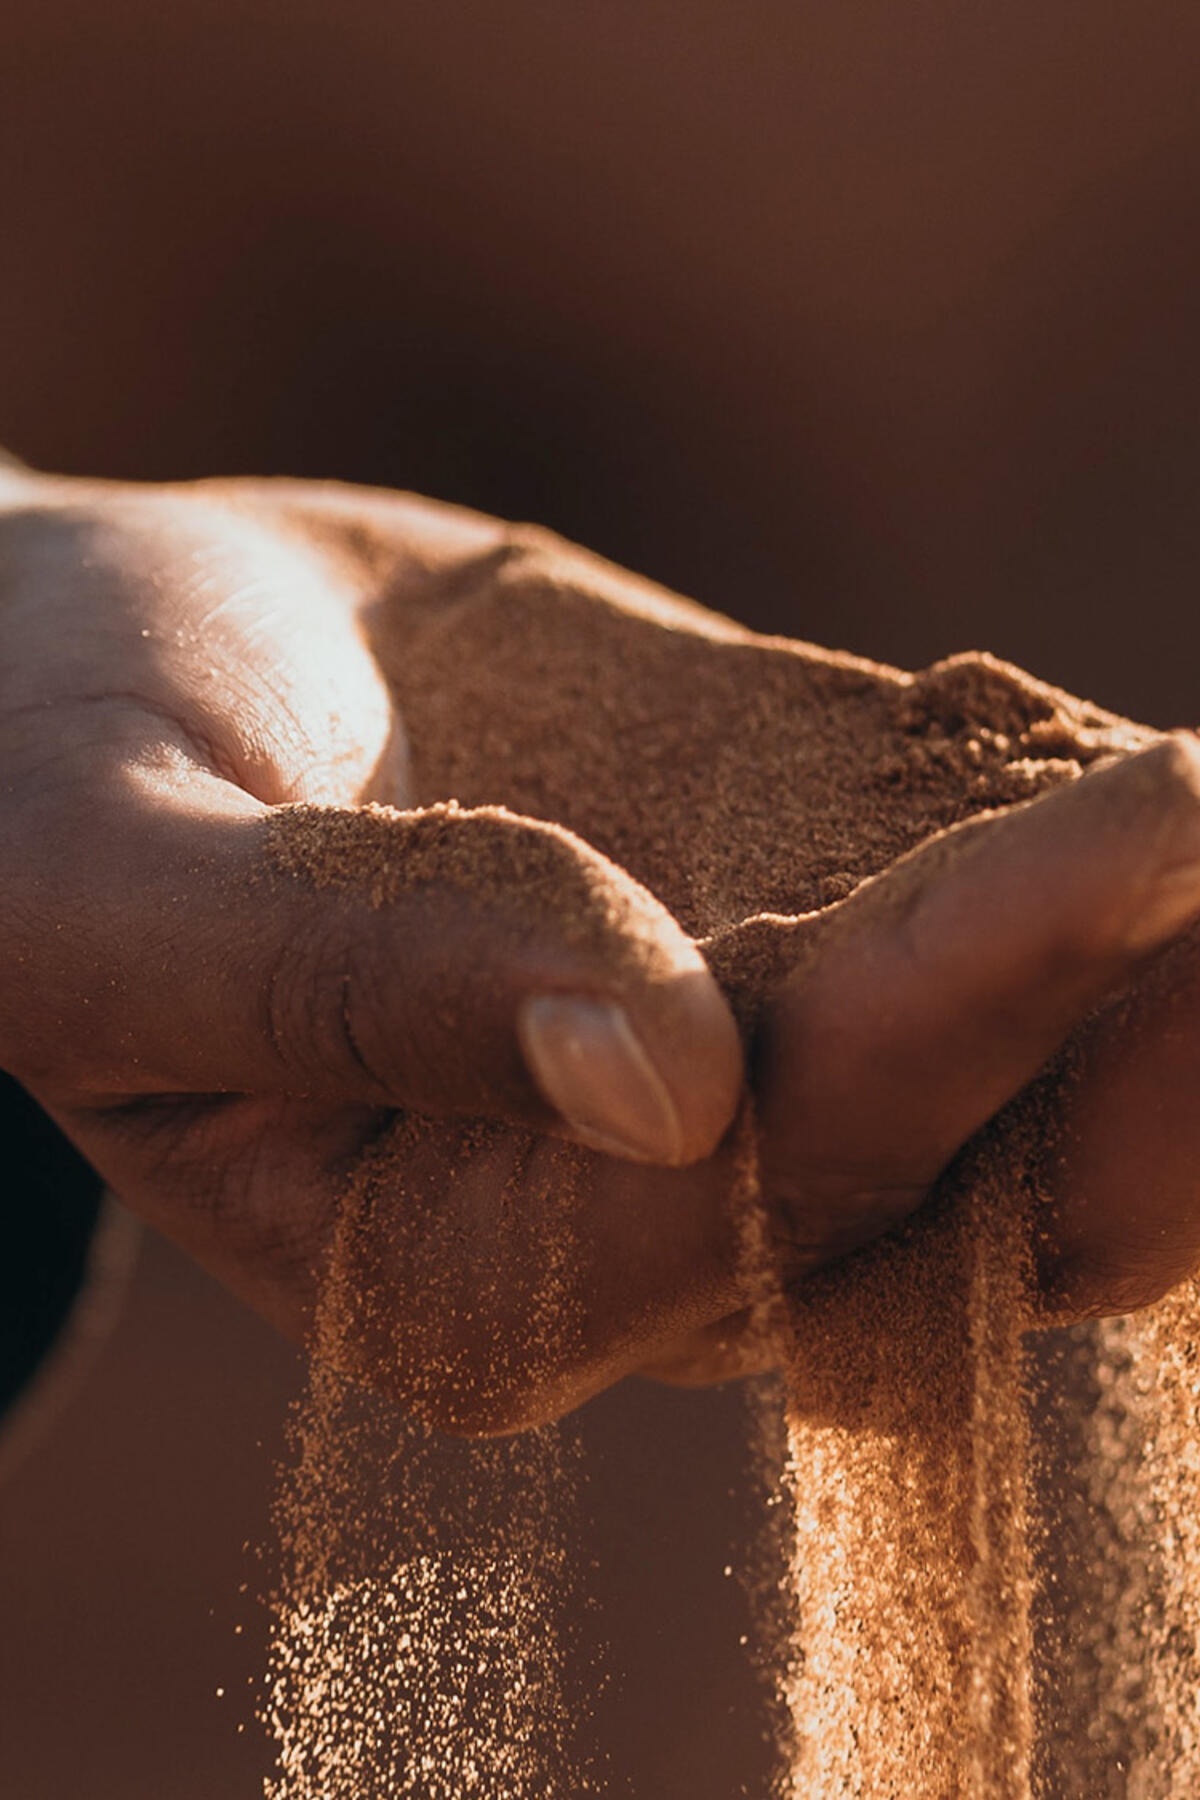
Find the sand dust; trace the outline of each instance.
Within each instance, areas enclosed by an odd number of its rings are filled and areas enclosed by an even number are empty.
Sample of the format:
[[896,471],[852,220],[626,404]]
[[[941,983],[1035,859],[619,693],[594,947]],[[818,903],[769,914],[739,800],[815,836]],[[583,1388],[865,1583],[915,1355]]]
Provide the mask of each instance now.
[[[1200,1593],[1200,1438],[1189,1290],[1140,1321],[1055,1338],[1073,1400],[1033,1406],[1033,1438],[1059,1436],[1059,1460],[1032,1455],[1020,1308],[1028,1261],[1020,1109],[959,1158],[926,1213],[892,1239],[782,1294],[748,1155],[733,1194],[765,1324],[787,1326],[788,1467],[779,1496],[789,1547],[764,1611],[784,1707],[778,1794],[792,1800],[1117,1800],[1198,1792],[1195,1664]],[[407,724],[417,814],[358,817],[290,809],[276,851],[293,879],[335,874],[384,904],[408,881],[470,883],[480,866],[453,850],[447,807],[505,809],[573,831],[661,899],[706,951],[746,1030],[799,940],[786,919],[832,905],[925,838],[981,810],[1027,798],[1153,736],[985,657],[958,657],[914,676],[792,642],[762,639],[533,534],[515,533],[508,547],[422,593],[379,604],[374,646]],[[543,1435],[463,1461],[451,1507],[436,1446],[377,1418],[349,1380],[388,1300],[371,1274],[372,1246],[401,1213],[496,1144],[482,1129],[401,1119],[367,1158],[346,1205],[322,1306],[311,1393],[297,1425],[298,1466],[280,1508],[289,1561],[279,1607],[271,1712],[281,1754],[273,1800],[384,1800],[393,1795],[576,1796],[591,1778],[564,1720],[564,1648],[549,1625],[570,1582],[559,1453]],[[549,1267],[527,1349],[576,1328],[568,1285]],[[550,1159],[562,1171],[560,1259],[570,1254],[571,1149]],[[534,908],[553,897],[554,844],[529,879]],[[605,925],[579,892],[565,906],[582,932]],[[463,1547],[446,1549],[446,1518],[458,1514]],[[515,1468],[525,1510],[507,1511]],[[421,1417],[420,1379],[412,1378],[409,1410]]]
[[[308,1389],[292,1423],[293,1464],[278,1496],[276,1522],[285,1553],[263,1716],[276,1741],[278,1766],[268,1800],[540,1800],[559,1792],[583,1796],[596,1790],[563,1672],[571,1644],[564,1625],[578,1601],[570,1544],[574,1488],[574,1441],[568,1426],[482,1443],[457,1443],[432,1430],[424,1415],[432,1400],[415,1381],[404,1412],[359,1377],[378,1362],[377,1339],[389,1343],[394,1299],[375,1250],[379,1233],[392,1242],[401,1231],[397,1208],[418,1207],[434,1235],[424,1273],[428,1284],[455,1253],[416,1171],[433,1129],[415,1118],[399,1118],[364,1155],[344,1202],[318,1315]],[[570,1253],[569,1218],[550,1237],[521,1353],[533,1363],[570,1332],[555,1255]],[[485,1155],[496,1128],[481,1123],[460,1133],[469,1154]],[[559,1208],[569,1212],[572,1147],[563,1147]],[[428,1176],[440,1193],[454,1178],[453,1167],[435,1159]]]

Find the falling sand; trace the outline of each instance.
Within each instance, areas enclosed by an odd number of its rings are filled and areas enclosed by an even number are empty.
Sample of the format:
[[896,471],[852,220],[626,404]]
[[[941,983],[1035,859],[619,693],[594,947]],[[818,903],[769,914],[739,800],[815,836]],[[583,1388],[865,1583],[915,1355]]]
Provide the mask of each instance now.
[[[748,1130],[730,1195],[762,1321],[785,1345],[788,1445],[782,1480],[791,1546],[763,1616],[787,1625],[774,1661],[786,1718],[777,1793],[791,1800],[1153,1800],[1200,1791],[1200,1411],[1191,1349],[1200,1309],[1190,1286],[1138,1319],[1025,1340],[1034,1147],[1053,1126],[1054,1072],[962,1153],[917,1219],[885,1241],[786,1288],[775,1278]],[[953,658],[917,676],[748,632],[533,533],[516,533],[501,551],[377,609],[372,636],[409,736],[412,811],[284,809],[275,828],[279,878],[338,882],[383,905],[414,882],[447,893],[513,883],[588,931],[606,926],[579,891],[554,900],[555,834],[524,875],[503,849],[514,813],[573,832],[660,900],[706,953],[748,1037],[765,996],[803,951],[813,922],[906,852],[979,812],[1031,798],[1154,736],[981,655]],[[536,1227],[500,1200],[484,1231],[483,1263],[516,1281],[526,1327],[518,1351],[534,1364],[580,1329],[581,1303],[570,1282],[573,1199],[592,1154],[498,1127],[399,1118],[375,1140],[350,1185],[319,1310],[311,1393],[297,1424],[297,1465],[280,1505],[286,1552],[269,1707],[281,1755],[274,1800],[572,1796],[590,1791],[562,1691],[563,1648],[548,1624],[572,1584],[564,1510],[571,1483],[555,1439],[539,1433],[451,1456],[426,1429],[428,1381],[467,1380],[440,1335],[457,1305],[450,1256],[465,1254],[456,1192],[539,1195]],[[386,1354],[412,1420],[403,1435],[354,1378]]]
[[[278,1800],[383,1800],[394,1795],[433,1800],[543,1799],[561,1783],[581,1797],[595,1790],[576,1743],[561,1681],[574,1575],[568,1553],[572,1466],[570,1442],[562,1432],[540,1431],[476,1445],[453,1444],[430,1429],[417,1380],[402,1421],[388,1401],[359,1379],[365,1346],[390,1301],[374,1252],[376,1233],[402,1234],[395,1206],[419,1208],[434,1230],[422,1268],[428,1305],[440,1304],[435,1271],[455,1250],[418,1172],[422,1150],[434,1149],[432,1128],[416,1118],[400,1120],[364,1154],[345,1199],[318,1316],[307,1397],[292,1426],[294,1465],[277,1501],[277,1524],[288,1555],[285,1592],[279,1598],[265,1716],[278,1745],[278,1776],[267,1792]],[[549,1258],[522,1349],[533,1360],[565,1330],[554,1261]],[[461,1135],[462,1155],[486,1158],[498,1133],[481,1124]],[[454,1179],[453,1167],[435,1153],[430,1173],[434,1200]],[[569,1197],[569,1183],[552,1195],[550,1219]],[[570,1241],[565,1231],[548,1233],[551,1245]]]

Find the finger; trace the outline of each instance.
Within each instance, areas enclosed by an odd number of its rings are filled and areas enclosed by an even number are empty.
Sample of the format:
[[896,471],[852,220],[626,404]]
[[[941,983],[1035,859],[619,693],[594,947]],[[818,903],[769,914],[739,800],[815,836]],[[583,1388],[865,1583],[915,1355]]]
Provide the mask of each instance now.
[[[387,1116],[338,1105],[235,1098],[223,1104],[57,1109],[57,1117],[132,1209],[181,1245],[276,1326],[359,1379],[388,1391],[441,1430],[490,1434],[545,1422],[660,1356],[745,1304],[736,1223],[728,1204],[734,1153],[730,1146],[688,1169],[662,1169],[626,1162],[496,1123]],[[337,1330],[314,1339],[317,1302],[341,1220]]]
[[[698,953],[666,910],[614,865],[567,832],[500,811],[265,808],[226,784],[206,778],[168,796],[138,791],[107,803],[99,831],[79,817],[72,853],[89,867],[88,906],[53,938],[55,992],[68,997],[64,1010],[42,1027],[44,1068],[27,1071],[34,1086],[50,1077],[93,1093],[202,1092],[285,1093],[415,1109],[500,1116],[565,1133],[606,1151],[662,1164],[684,1163],[710,1152],[732,1119],[741,1084],[741,1051],[730,1012]],[[62,922],[51,893],[42,914]]]
[[469,1147],[451,1124],[404,1121],[381,1147],[365,1192],[373,1234],[354,1290],[365,1296],[361,1375],[385,1385],[403,1383],[406,1397],[442,1428],[479,1433],[524,1428],[558,1416],[625,1377],[671,1357],[672,1348],[736,1314],[750,1298],[739,1220],[730,1198],[737,1180],[738,1145],[728,1138],[715,1154],[686,1169],[655,1169],[497,1127],[473,1135]]
[[1153,1302],[1200,1267],[1200,937],[1192,931],[1161,958],[1128,995],[1088,1023],[1071,1053],[1069,1074],[1055,1095],[1058,1120],[1042,1170],[1042,1204],[1037,1215],[1040,1283],[1048,1316],[1078,1317],[1130,1311]]
[[1200,911],[1200,746],[1179,735],[1024,806],[959,828],[915,853],[850,899],[814,938],[807,963],[790,981],[767,1016],[761,1055],[764,1164],[767,1186],[789,1206],[801,1248],[843,1249],[878,1231],[913,1206],[959,1146],[1032,1077],[1085,1011]]
[[[364,1307],[366,1330],[359,1335],[368,1380],[403,1384],[406,1399],[443,1428],[475,1433],[523,1428],[559,1416],[665,1352],[668,1345],[731,1313],[745,1301],[736,1227],[728,1202],[731,1174],[729,1147],[687,1169],[655,1169],[500,1129],[481,1136],[467,1153],[452,1126],[404,1124],[397,1128],[395,1148],[385,1145],[369,1193],[374,1240],[365,1262],[379,1258],[381,1303]],[[366,1269],[357,1288],[370,1286]]]
[[747,1308],[686,1334],[640,1365],[637,1374],[673,1386],[706,1387],[770,1372],[779,1367],[781,1356],[780,1345],[753,1308]]

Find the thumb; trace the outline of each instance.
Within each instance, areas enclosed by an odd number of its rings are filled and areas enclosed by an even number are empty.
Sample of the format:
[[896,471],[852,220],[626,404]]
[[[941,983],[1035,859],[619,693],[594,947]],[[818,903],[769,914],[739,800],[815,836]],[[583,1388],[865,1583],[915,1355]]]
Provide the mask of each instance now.
[[1200,913],[1200,744],[1180,734],[1016,809],[955,828],[863,887],[812,936],[805,965],[792,976],[768,1013],[761,1050],[764,1175],[813,1253],[843,1250],[883,1229],[914,1206],[962,1143],[1033,1077],[1085,1012]]
[[621,870],[568,831],[493,808],[464,811],[451,804],[403,813],[387,808],[265,807],[213,779],[208,809],[156,803],[153,822],[133,820],[122,838],[109,818],[91,861],[106,894],[89,912],[107,920],[102,943],[91,929],[81,959],[106,977],[84,989],[92,1085],[123,1092],[290,1093],[440,1113],[504,1116],[636,1160],[681,1165],[710,1153],[732,1120],[742,1082],[741,1049],[731,1014],[698,952],[665,908]]

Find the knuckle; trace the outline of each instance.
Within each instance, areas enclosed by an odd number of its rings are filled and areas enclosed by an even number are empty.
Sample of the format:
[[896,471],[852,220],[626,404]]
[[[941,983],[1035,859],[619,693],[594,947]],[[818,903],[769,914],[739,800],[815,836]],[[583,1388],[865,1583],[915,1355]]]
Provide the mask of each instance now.
[[567,557],[575,557],[581,554],[567,539],[545,527],[534,524],[520,522],[506,526],[502,534],[500,552],[505,562],[549,566]]
[[1136,1313],[1156,1304],[1188,1273],[1190,1265],[1176,1267],[1151,1256],[1131,1254],[1109,1247],[1077,1251],[1073,1255],[1051,1258],[1043,1254],[1039,1271],[1039,1310],[1049,1323],[1067,1323]]
[[764,1192],[769,1202],[769,1222],[773,1244],[784,1269],[795,1273],[843,1256],[896,1227],[920,1205],[928,1193],[927,1185],[901,1180],[887,1180],[849,1169],[808,1167],[799,1170],[764,1162],[762,1175]]
[[375,1089],[377,1099],[386,1099],[387,1085],[366,1060],[359,1037],[365,996],[371,989],[356,966],[360,960],[336,927],[312,928],[294,935],[278,949],[266,972],[262,992],[263,1032],[287,1081],[301,1090],[348,1086],[358,1091]]
[[[438,1059],[428,1053],[428,1039],[436,1023],[435,1010],[423,1003],[423,996],[403,992],[397,973],[389,972],[386,948],[367,944],[352,947],[347,957],[341,989],[340,1027],[347,1051],[361,1076],[394,1101],[412,1103],[420,1098],[420,1084],[416,1077],[424,1062],[432,1070]],[[423,1019],[423,1030],[415,1022]]]
[[1164,788],[1172,793],[1181,810],[1195,811],[1200,804],[1200,742],[1194,733],[1177,731],[1170,734],[1146,754],[1146,761],[1153,764]]
[[544,527],[523,523],[506,527],[496,548],[489,555],[490,570],[497,582],[510,592],[550,590],[560,596],[573,593],[591,595],[615,588],[625,600],[636,583],[635,578],[571,541]]

